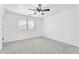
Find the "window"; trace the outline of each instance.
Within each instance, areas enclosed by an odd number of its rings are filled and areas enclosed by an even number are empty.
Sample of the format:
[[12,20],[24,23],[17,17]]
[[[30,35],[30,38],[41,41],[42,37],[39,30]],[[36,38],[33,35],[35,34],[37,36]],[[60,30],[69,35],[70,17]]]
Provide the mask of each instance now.
[[34,30],[34,20],[28,20],[28,30]]
[[18,23],[19,27],[19,30],[34,30],[35,26],[35,21],[33,20],[29,20],[23,19],[22,21],[22,19],[18,21],[19,25]]
[[27,20],[19,20],[19,30],[27,30]]

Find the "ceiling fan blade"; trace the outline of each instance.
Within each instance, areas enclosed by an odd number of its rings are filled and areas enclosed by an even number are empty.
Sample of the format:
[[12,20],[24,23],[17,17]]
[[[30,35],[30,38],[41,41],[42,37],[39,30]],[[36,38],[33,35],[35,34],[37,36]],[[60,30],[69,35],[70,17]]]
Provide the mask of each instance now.
[[38,11],[35,9],[29,9],[27,10]]
[[32,14],[28,14],[30,15],[34,15],[38,13],[36,12]]
[[50,11],[50,9],[42,9],[44,10],[40,10],[43,11]]
[[37,13],[36,11],[33,15],[37,14]]
[[44,15],[44,13],[41,14]]

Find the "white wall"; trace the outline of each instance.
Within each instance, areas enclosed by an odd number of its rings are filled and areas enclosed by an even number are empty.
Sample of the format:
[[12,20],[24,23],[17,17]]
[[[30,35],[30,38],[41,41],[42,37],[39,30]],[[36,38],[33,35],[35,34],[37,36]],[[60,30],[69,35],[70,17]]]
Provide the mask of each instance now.
[[3,12],[4,14],[3,9],[3,5],[0,5],[0,51],[2,48],[2,22]]
[[47,17],[44,19],[44,29],[43,27],[44,31],[44,36],[48,38],[60,41],[66,43],[77,46],[79,46],[79,7],[72,9],[58,14]]
[[2,47],[2,15],[0,13],[0,51]]
[[[4,42],[7,42],[19,40],[31,38],[42,36],[42,20],[43,22],[42,18],[37,18],[26,16],[23,15],[10,12],[6,12],[6,15],[4,21],[4,35],[3,33],[4,37]],[[21,19],[31,19],[35,20],[35,30],[33,31],[19,31],[18,28],[18,21],[19,17]]]

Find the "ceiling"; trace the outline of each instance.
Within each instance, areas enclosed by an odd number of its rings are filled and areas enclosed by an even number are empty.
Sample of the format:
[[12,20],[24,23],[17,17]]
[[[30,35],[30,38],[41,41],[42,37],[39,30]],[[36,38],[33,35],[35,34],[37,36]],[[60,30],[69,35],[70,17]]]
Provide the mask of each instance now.
[[[42,7],[45,8],[49,8],[51,10],[47,12],[46,11],[44,16],[35,15],[35,17],[41,17],[48,16],[60,13],[71,9],[77,7],[79,7],[79,5],[77,4],[42,4]],[[4,9],[8,11],[14,12],[26,15],[33,16],[29,14],[33,14],[35,12],[27,9],[32,8],[33,8],[33,9],[37,7],[37,4],[4,4]]]

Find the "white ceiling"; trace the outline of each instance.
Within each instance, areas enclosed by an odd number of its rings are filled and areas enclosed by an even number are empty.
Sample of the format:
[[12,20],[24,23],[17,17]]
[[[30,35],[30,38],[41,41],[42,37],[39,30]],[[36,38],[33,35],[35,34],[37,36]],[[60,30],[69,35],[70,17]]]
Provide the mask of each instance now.
[[[33,9],[37,7],[37,4],[5,4],[4,7],[4,9],[10,11],[22,14],[27,15],[34,13],[35,12],[27,9],[32,8],[33,8]],[[50,12],[45,12],[46,15],[44,15],[47,16],[57,14],[71,9],[77,7],[79,7],[79,5],[75,4],[43,4],[43,6],[41,7],[45,8],[49,8],[50,10]],[[38,15],[35,16],[38,17]],[[44,17],[44,16],[43,16],[43,17]]]

